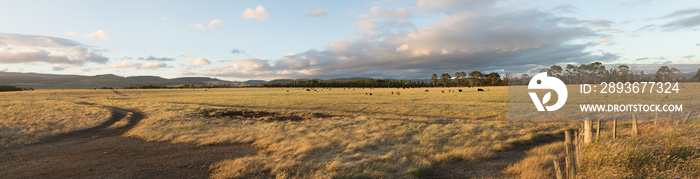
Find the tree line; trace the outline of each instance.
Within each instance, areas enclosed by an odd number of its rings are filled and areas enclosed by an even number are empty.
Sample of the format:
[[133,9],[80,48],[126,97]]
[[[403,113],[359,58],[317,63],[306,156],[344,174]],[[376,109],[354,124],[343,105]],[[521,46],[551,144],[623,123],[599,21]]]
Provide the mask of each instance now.
[[313,79],[297,80],[289,82],[280,82],[268,83],[261,85],[264,87],[365,87],[388,88],[409,88],[432,87],[461,87],[484,86],[496,86],[508,84],[506,79],[502,79],[498,73],[494,72],[486,74],[479,71],[471,71],[468,77],[466,72],[455,72],[454,78],[448,73],[443,73],[439,78],[436,73],[432,75],[429,81],[419,80],[405,80],[383,79],[368,79],[346,80],[330,80],[324,81]]
[[[606,67],[600,62],[594,62],[590,64],[583,64],[576,66],[577,65],[568,64],[564,67],[557,65],[552,65],[551,67],[541,69],[539,73],[547,72],[548,76],[557,77],[567,84],[595,84],[603,82],[688,82],[696,82],[700,81],[700,68],[693,78],[680,78],[681,72],[679,69],[673,67],[661,66],[655,73],[647,74],[643,71],[634,71],[627,65],[620,65],[616,67],[606,69]],[[531,77],[527,74],[521,74],[520,77],[514,77],[509,80],[511,85],[527,85]]]

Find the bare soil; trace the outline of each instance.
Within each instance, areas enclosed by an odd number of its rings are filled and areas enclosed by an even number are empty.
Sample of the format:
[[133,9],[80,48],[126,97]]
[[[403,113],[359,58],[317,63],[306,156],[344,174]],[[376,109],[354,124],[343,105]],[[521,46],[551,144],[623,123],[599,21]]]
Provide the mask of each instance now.
[[[173,144],[166,142],[149,142],[139,139],[121,136],[146,116],[142,113],[132,110],[109,107],[112,111],[112,115],[109,120],[96,127],[47,138],[38,143],[20,147],[5,149],[0,151],[0,178],[205,178],[210,176],[209,166],[221,160],[236,158],[254,154],[258,151],[249,144],[221,144],[205,146],[198,146],[194,144]],[[128,112],[133,113],[127,125],[116,129],[111,129],[107,127],[126,117]]]

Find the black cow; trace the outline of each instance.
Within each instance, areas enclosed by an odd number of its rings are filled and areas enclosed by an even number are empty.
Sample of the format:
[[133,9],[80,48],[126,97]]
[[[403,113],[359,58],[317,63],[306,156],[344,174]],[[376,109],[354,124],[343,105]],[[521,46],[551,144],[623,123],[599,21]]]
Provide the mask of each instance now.
[[463,92],[462,89],[458,89],[459,92]]
[[483,89],[479,88],[478,91],[485,91]]

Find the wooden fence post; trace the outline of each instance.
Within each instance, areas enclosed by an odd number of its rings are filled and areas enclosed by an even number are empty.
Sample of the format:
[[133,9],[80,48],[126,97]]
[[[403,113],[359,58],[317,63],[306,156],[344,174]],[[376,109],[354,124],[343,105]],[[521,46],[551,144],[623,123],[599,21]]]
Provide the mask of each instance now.
[[557,161],[558,160],[553,160],[553,162],[555,170],[556,179],[563,179],[563,176],[560,165],[559,164]]
[[637,114],[634,114],[632,128],[632,134],[633,136],[637,136],[639,133],[637,119]]
[[597,122],[596,136],[596,140],[598,141],[600,140],[601,132],[600,128],[601,126],[601,122],[600,117]]
[[588,144],[592,142],[592,122],[590,118],[586,118],[584,122],[584,132],[583,130],[584,145]]
[[566,129],[565,134],[566,153],[565,162],[565,169],[567,178],[574,178],[571,176],[575,176],[575,171],[574,162],[575,160],[574,155],[574,150],[575,148],[574,143],[572,140],[572,131]]
[[615,139],[616,139],[616,137],[617,129],[616,131],[617,126],[617,122],[616,118],[614,118],[612,132],[612,138]]
[[654,121],[654,125],[657,125],[658,120],[659,112],[656,112],[655,118]]

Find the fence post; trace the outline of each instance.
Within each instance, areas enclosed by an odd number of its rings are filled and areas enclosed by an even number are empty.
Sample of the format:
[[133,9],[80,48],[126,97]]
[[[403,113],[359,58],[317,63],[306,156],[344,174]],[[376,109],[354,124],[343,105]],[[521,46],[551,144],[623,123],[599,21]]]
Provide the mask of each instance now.
[[559,164],[557,161],[558,160],[553,160],[553,162],[555,170],[556,179],[563,179],[563,176],[560,165]]
[[637,136],[639,134],[638,127],[637,118],[637,114],[634,114],[633,118],[632,133],[633,136]]
[[616,139],[616,137],[617,129],[616,131],[617,126],[617,122],[616,118],[614,118],[612,132],[612,138],[615,139]]
[[654,121],[654,125],[657,125],[658,120],[659,112],[656,112],[655,118]]
[[601,126],[601,122],[600,117],[597,122],[596,136],[596,140],[598,141],[600,140],[601,132],[600,128]]
[[566,129],[565,134],[566,153],[565,162],[565,169],[567,178],[571,178],[575,175],[575,171],[574,162],[575,161],[574,154],[574,147],[575,149],[574,143],[572,140],[572,131]]
[[584,132],[583,130],[584,145],[588,144],[592,142],[592,122],[590,118],[586,118],[584,122]]

